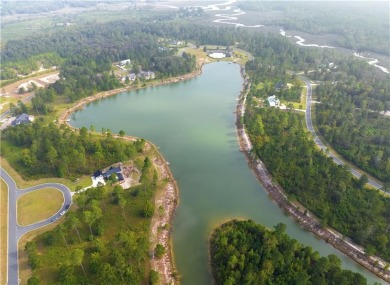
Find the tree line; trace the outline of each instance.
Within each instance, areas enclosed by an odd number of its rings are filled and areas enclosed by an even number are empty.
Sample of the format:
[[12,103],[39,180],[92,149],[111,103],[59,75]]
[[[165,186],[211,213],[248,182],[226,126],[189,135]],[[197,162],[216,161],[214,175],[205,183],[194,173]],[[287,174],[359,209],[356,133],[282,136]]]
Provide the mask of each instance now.
[[274,108],[256,108],[251,104],[252,99],[248,98],[248,110],[245,115],[244,121],[249,133],[250,138],[253,143],[253,153],[262,159],[274,178],[282,187],[288,195],[289,199],[296,200],[316,215],[320,220],[323,226],[329,226],[334,228],[344,235],[366,248],[368,255],[376,254],[390,261],[390,242],[388,236],[388,230],[390,223],[390,198],[386,198],[377,191],[365,188],[367,177],[363,176],[359,179],[355,179],[348,171],[348,167],[336,165],[331,158],[327,157],[323,152],[317,149],[310,135],[305,129],[303,115],[288,111],[284,111]]
[[[60,128],[51,123],[47,125],[40,120],[36,120],[32,125],[23,124],[9,128],[3,132],[2,137],[3,142],[1,150],[1,155],[8,159],[12,155],[14,159],[9,159],[17,171],[27,178],[50,177],[59,177],[76,178],[82,175],[94,173],[97,170],[117,162],[129,160],[135,156],[137,152],[142,151],[144,141],[130,142],[113,138],[112,134],[109,130],[104,137],[93,135],[84,127],[77,132],[63,126]],[[7,148],[8,143],[14,146],[12,150]]]
[[341,261],[333,254],[322,258],[319,253],[308,246],[304,246],[288,236],[285,232],[285,224],[277,224],[272,231],[263,226],[255,223],[251,220],[243,221],[232,220],[215,229],[210,239],[210,250],[212,273],[216,284],[232,285],[237,284],[264,284],[275,285],[279,284],[304,285],[312,284],[319,285],[331,284],[360,285],[367,284],[367,280],[361,275],[348,270],[341,269]]

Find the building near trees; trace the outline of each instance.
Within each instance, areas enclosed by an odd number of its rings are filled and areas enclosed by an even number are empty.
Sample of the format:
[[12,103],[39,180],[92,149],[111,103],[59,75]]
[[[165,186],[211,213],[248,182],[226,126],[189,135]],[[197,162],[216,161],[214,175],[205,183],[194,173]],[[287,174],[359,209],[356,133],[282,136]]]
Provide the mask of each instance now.
[[279,107],[280,105],[280,100],[276,98],[276,95],[273,95],[267,98],[267,100],[268,102],[270,107]]
[[34,116],[24,113],[20,115],[12,122],[12,126],[14,126],[22,124],[28,124],[33,122],[35,118]]

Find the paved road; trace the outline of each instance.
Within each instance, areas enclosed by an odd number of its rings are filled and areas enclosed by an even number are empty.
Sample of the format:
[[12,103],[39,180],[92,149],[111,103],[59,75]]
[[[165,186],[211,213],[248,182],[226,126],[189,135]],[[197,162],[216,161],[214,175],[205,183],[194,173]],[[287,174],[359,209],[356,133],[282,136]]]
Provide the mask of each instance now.
[[[4,119],[5,118],[9,115],[11,115],[11,111],[9,110],[6,111],[2,114],[0,115],[0,119]],[[22,100],[23,103],[25,103],[31,100],[35,95],[35,93],[32,93],[32,94]]]
[[[4,169],[0,167],[0,176],[5,181],[8,186],[8,268],[7,272],[8,282],[9,285],[15,285],[19,284],[18,269],[18,242],[21,236],[30,231],[49,225],[53,219],[57,219],[61,217],[60,213],[63,211],[67,211],[66,206],[72,204],[72,197],[70,189],[63,184],[53,183],[46,183],[24,189],[18,189],[16,183],[8,173]],[[54,215],[49,218],[34,224],[26,226],[21,226],[17,224],[17,199],[24,194],[48,187],[57,189],[63,193],[64,201],[60,210]]]
[[[306,126],[313,136],[314,140],[318,147],[319,147],[326,152],[328,156],[332,158],[336,164],[340,165],[344,165],[345,163],[344,161],[335,156],[332,152],[328,151],[326,151],[327,148],[322,142],[317,135],[313,127],[311,114],[312,86],[310,82],[306,77],[300,76],[305,83],[307,87],[306,108]],[[369,180],[368,184],[375,188],[381,191],[382,185],[370,179]],[[355,169],[351,168],[350,170],[353,175],[358,178],[362,175],[360,172]]]

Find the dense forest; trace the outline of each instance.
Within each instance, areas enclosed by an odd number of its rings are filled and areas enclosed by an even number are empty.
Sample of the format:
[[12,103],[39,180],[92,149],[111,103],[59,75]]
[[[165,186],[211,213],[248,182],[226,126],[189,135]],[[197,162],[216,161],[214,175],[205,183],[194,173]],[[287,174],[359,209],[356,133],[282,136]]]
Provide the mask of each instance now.
[[284,111],[273,108],[254,108],[252,97],[248,97],[248,104],[249,108],[245,115],[245,123],[254,146],[253,152],[262,159],[275,180],[280,184],[291,199],[295,199],[319,217],[323,226],[331,226],[357,243],[365,247],[368,255],[377,254],[390,261],[390,244],[387,230],[390,223],[390,199],[383,196],[374,190],[370,190],[365,187],[366,180],[365,176],[358,180],[351,175],[346,167],[337,165],[321,151],[317,149],[311,137],[304,127],[304,116],[290,111]]
[[154,70],[157,58],[173,56],[175,49],[167,49],[163,39],[178,39],[184,41],[191,41],[199,45],[212,45],[231,46],[238,42],[238,46],[253,53],[256,57],[263,58],[263,63],[272,66],[282,66],[296,70],[304,70],[308,68],[316,68],[319,64],[331,62],[334,57],[340,57],[336,52],[313,49],[301,49],[297,46],[289,43],[287,39],[276,35],[257,33],[251,31],[234,29],[227,27],[210,27],[206,28],[202,25],[166,22],[135,22],[123,20],[101,24],[88,25],[84,27],[72,27],[61,33],[49,34],[42,38],[34,36],[21,40],[14,40],[7,42],[1,52],[3,64],[11,62],[19,62],[40,54],[55,53],[65,60],[76,55],[96,60],[113,62],[128,58],[138,63],[145,70]]
[[109,129],[104,137],[93,135],[85,128],[81,128],[78,133],[65,126],[59,128],[52,124],[47,125],[38,120],[29,125],[23,124],[7,129],[2,135],[1,155],[8,159],[18,171],[26,178],[39,177],[61,177],[76,178],[86,174],[92,174],[97,170],[117,162],[124,161],[134,158],[135,154],[142,150],[144,142],[140,140],[134,143],[116,139],[114,139]]
[[[140,180],[140,185],[123,190],[121,186],[108,184],[102,187],[92,188],[85,192],[79,193],[75,201],[77,207],[65,215],[65,222],[58,226],[53,230],[46,232],[27,244],[25,248],[28,256],[28,261],[33,271],[27,284],[91,284],[91,280],[96,284],[157,284],[159,277],[158,273],[153,270],[149,271],[149,237],[150,217],[154,214],[153,200],[154,192],[157,185],[156,172],[148,157],[144,157],[144,163],[139,166],[142,173]],[[142,155],[138,155],[135,159],[141,159]]]
[[388,81],[377,81],[369,83],[352,78],[348,80],[339,81],[335,84],[326,83],[319,86],[316,89],[317,100],[322,103],[316,105],[316,115],[318,127],[320,132],[331,145],[341,154],[346,158],[361,168],[385,182],[390,182],[390,117],[384,116],[381,112],[390,110],[390,86]]
[[334,255],[322,257],[310,247],[301,245],[295,240],[290,238],[285,232],[285,224],[277,224],[273,230],[269,230],[262,226],[257,224],[250,220],[246,221],[233,220],[222,225],[215,230],[210,239],[210,250],[212,273],[216,284],[232,285],[237,284],[263,284],[276,285],[280,284],[299,285],[323,285],[327,284],[360,285],[367,284],[367,280],[361,275],[348,270],[341,269],[341,261]]

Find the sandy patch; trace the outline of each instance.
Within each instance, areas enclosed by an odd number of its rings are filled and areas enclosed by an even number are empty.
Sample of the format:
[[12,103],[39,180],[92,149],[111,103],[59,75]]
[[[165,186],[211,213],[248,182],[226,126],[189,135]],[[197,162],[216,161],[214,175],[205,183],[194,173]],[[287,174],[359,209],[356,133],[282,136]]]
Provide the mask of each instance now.
[[19,89],[24,88],[25,92],[26,91],[30,89],[33,89],[34,85],[38,88],[40,88],[44,87],[44,85],[34,80],[30,80],[26,82],[21,84],[17,87],[17,91],[19,91]]
[[54,83],[60,79],[59,74],[60,73],[56,73],[56,74],[51,75],[40,78],[39,80],[44,82],[48,84],[50,84]]

